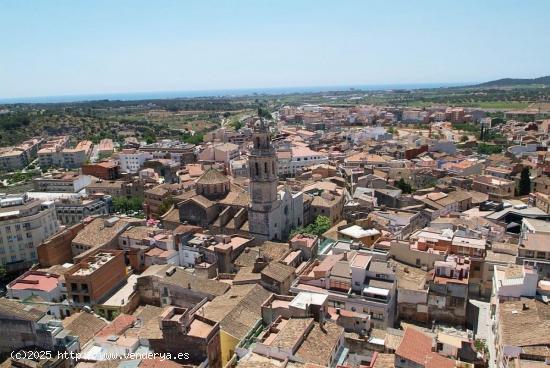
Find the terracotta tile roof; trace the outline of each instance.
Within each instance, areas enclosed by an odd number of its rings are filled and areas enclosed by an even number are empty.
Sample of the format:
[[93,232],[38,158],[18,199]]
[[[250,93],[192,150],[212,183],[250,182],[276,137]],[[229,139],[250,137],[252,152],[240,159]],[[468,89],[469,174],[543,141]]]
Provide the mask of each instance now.
[[390,354],[378,353],[374,359],[375,359],[372,368],[394,368],[395,366],[395,356],[394,354]]
[[201,195],[197,195],[187,201],[185,202],[194,202],[200,206],[204,208],[208,208],[214,206],[216,203]]
[[547,333],[550,329],[550,306],[542,302],[532,299],[522,298],[521,300],[504,302],[500,304],[500,314],[499,333],[503,345],[519,346],[544,345],[550,345],[550,334]]
[[35,306],[27,305],[23,304],[18,301],[4,298],[0,298],[0,315],[8,316],[30,321],[39,321],[45,314],[46,316],[47,307],[43,308],[40,306]]
[[101,246],[108,243],[118,236],[129,224],[125,219],[119,219],[116,223],[111,226],[105,226],[105,218],[96,218],[82,229],[73,240],[73,243],[85,245],[91,248]]
[[303,359],[309,363],[318,364],[322,366],[330,366],[331,360],[331,355],[339,342],[342,335],[343,335],[344,329],[334,323],[325,323],[322,328],[317,322],[305,340],[298,349],[295,355]]
[[94,335],[107,325],[107,323],[93,314],[84,312],[78,312],[68,317],[63,320],[63,325],[66,329],[70,331],[72,335],[75,335],[79,337],[81,347],[83,347],[88,341],[92,339]]
[[175,272],[171,276],[167,276],[165,272],[168,268],[173,267],[170,265],[163,265],[163,267],[158,267],[155,272],[157,276],[161,278],[164,283],[174,284],[183,287],[190,286],[191,289],[197,291],[216,296],[222,295],[231,287],[226,283],[214,280],[200,278],[185,271],[181,268],[177,267]]
[[108,325],[102,328],[96,335],[99,337],[107,337],[113,335],[119,335],[121,334],[133,325],[136,320],[136,317],[126,314],[120,314]]
[[162,221],[172,222],[176,223],[180,222],[179,214],[179,210],[177,208],[173,208],[173,209],[169,211],[164,215],[161,217]]
[[263,289],[258,284],[246,284],[244,285],[232,285],[231,289],[226,294],[217,297],[203,307],[201,310],[202,315],[207,318],[217,322],[223,320],[228,313],[242,300],[251,292],[256,293]]
[[232,186],[231,190],[225,198],[219,201],[220,204],[237,206],[246,207],[250,204],[250,197],[249,193],[241,189],[233,189],[237,186]]
[[198,179],[196,183],[199,184],[218,184],[225,183],[229,182],[229,178],[222,174],[218,171],[216,169],[210,168]]
[[296,268],[277,262],[272,262],[262,270],[261,274],[279,282],[282,282],[293,276]]
[[273,294],[260,287],[255,287],[252,292],[248,293],[235,307],[230,310],[223,320],[220,321],[220,325],[223,330],[240,340],[244,338],[255,324],[262,318],[261,311],[261,304]]
[[413,328],[407,328],[402,341],[395,353],[398,356],[424,366],[427,355],[432,352],[432,348],[433,342],[432,338]]

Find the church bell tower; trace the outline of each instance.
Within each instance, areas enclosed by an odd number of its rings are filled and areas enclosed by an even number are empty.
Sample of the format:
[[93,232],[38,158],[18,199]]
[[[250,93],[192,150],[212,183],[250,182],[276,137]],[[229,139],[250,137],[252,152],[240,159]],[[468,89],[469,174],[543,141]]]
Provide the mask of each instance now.
[[255,124],[253,136],[253,146],[249,156],[250,194],[250,203],[248,211],[249,227],[249,231],[251,235],[261,240],[270,240],[279,238],[280,231],[279,216],[277,216],[279,203],[277,193],[278,180],[276,151],[272,145],[268,128],[266,123],[260,118]]

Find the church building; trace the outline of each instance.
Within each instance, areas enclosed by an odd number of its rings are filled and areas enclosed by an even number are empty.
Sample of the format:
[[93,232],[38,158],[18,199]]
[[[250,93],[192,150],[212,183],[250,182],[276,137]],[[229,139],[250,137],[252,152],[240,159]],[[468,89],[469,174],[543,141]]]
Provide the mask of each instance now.
[[303,192],[294,193],[286,186],[279,190],[278,184],[276,151],[271,142],[268,126],[261,118],[255,123],[251,153],[249,157],[250,178],[249,191],[231,183],[228,177],[214,169],[207,170],[195,183],[195,191],[182,194],[175,198],[181,200],[176,204],[180,222],[200,226],[216,234],[239,234],[252,237],[260,241],[271,240],[286,240],[292,228],[303,226],[304,217]]

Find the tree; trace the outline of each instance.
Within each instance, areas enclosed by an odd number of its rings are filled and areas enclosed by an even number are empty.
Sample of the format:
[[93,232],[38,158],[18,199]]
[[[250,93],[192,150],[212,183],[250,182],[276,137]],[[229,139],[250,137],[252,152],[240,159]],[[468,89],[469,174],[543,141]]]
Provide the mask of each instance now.
[[185,143],[194,144],[196,145],[202,143],[203,141],[203,135],[199,133],[196,133],[192,135],[188,134],[184,134],[182,139]]
[[410,184],[406,182],[405,181],[403,178],[400,178],[395,185],[397,188],[401,189],[403,193],[407,194],[412,193],[412,188]]
[[170,197],[163,200],[159,208],[159,215],[163,215],[164,214],[174,205],[175,201],[173,198]]
[[529,194],[531,190],[531,182],[529,169],[528,167],[524,167],[521,172],[520,176],[519,187],[519,191],[518,191],[520,196],[524,196]]
[[133,197],[129,199],[125,197],[113,197],[113,208],[115,212],[127,213],[128,212],[137,212],[142,210],[143,206],[143,199],[139,197]]
[[308,234],[313,235],[320,236],[330,229],[331,225],[331,221],[328,217],[320,215],[315,218],[315,221],[304,228],[299,228],[294,230],[291,234],[291,236],[298,234]]
[[496,145],[484,143],[478,143],[478,145],[477,150],[479,154],[494,154],[501,153],[502,151],[502,146],[500,145]]
[[261,107],[259,107],[258,110],[258,115],[260,118],[264,118],[270,120],[272,119],[272,116],[268,110]]

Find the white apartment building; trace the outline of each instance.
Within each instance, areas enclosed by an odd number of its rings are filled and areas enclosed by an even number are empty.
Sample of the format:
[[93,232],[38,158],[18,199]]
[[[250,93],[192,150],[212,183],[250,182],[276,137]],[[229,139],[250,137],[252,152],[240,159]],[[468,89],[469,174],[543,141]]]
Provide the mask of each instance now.
[[126,149],[118,154],[118,158],[121,172],[135,173],[138,172],[143,165],[145,161],[153,159],[153,154],[149,152],[145,152],[132,149]]
[[59,224],[57,220],[54,201],[42,201],[35,199],[30,199],[25,195],[19,196],[4,196],[0,201],[0,262],[2,265],[19,263],[13,268],[27,268],[37,260],[37,255],[36,248],[46,239],[56,233],[59,229]]
[[49,173],[37,178],[33,179],[34,190],[41,192],[58,192],[77,193],[92,183],[92,176],[88,175],[83,175],[73,172],[59,172],[57,173]]
[[281,151],[277,152],[278,166],[278,176],[294,176],[305,168],[311,166],[328,162],[328,156],[323,153],[311,150],[309,147],[301,146],[294,146],[288,151]]

